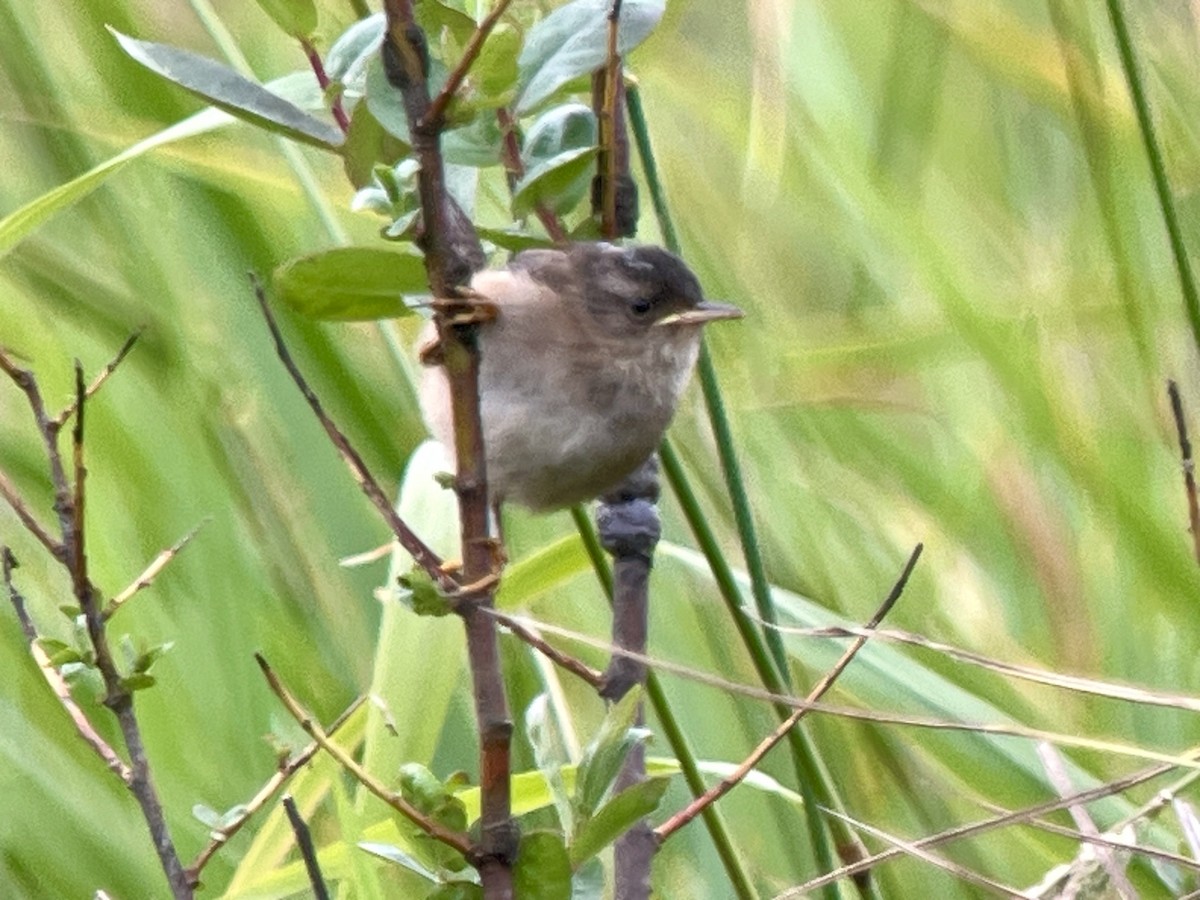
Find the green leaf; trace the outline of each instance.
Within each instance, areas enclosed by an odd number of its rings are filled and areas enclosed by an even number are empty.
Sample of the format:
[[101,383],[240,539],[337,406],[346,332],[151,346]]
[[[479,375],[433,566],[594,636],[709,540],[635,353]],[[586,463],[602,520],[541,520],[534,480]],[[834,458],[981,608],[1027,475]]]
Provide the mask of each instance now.
[[234,116],[262,128],[323,149],[336,150],[343,142],[342,134],[335,126],[314,117],[255,82],[211,59],[172,46],[135,39],[109,28],[127,54],[155,73],[181,86]]
[[467,826],[466,811],[462,801],[456,796],[426,767],[418,763],[407,763],[400,769],[400,786],[402,794],[409,802],[423,813],[432,817],[442,825],[458,831],[465,831]]
[[518,217],[526,216],[538,203],[544,203],[557,213],[565,213],[575,206],[581,198],[581,190],[586,192],[587,178],[592,162],[598,151],[595,147],[567,150],[529,170],[513,191],[513,214]]
[[[516,229],[512,230],[481,227],[476,228],[480,238],[506,250],[517,252],[528,249],[547,248],[555,246],[555,242],[547,238]],[[501,596],[504,596],[504,587],[511,573],[510,569],[506,574],[505,581],[501,585]]]
[[365,89],[366,93],[366,103],[371,113],[383,128],[390,134],[407,144],[411,143],[408,121],[400,92],[389,83],[383,69],[380,54],[372,54],[366,65]]
[[[530,30],[518,61],[521,87],[516,107],[519,114],[527,113],[575,78],[590,73],[604,65],[607,57],[607,18],[611,0],[575,0],[558,8]],[[625,55],[649,36],[663,15],[666,0],[625,0],[621,9],[618,34],[618,53]]]
[[369,320],[407,315],[410,311],[403,301],[402,294],[427,290],[425,268],[421,256],[372,247],[342,247],[295,259],[277,268],[272,277],[274,289],[283,302],[302,315],[313,319],[346,321]]
[[368,104],[358,103],[351,113],[350,125],[342,151],[345,172],[351,184],[358,188],[372,183],[375,165],[392,166],[407,155],[410,149],[408,144],[398,139],[382,126],[372,113]]
[[399,578],[399,583],[408,593],[408,597],[400,597],[417,615],[439,617],[450,614],[453,610],[447,598],[440,592],[428,573],[418,566],[414,566],[409,573]]
[[387,26],[384,13],[377,13],[354,23],[336,39],[326,55],[325,64],[326,72],[331,80],[340,82],[348,86],[360,84],[366,78],[366,70],[371,59],[376,58]]
[[540,694],[531,701],[525,713],[525,730],[539,770],[544,776],[563,830],[569,840],[573,834],[574,820],[570,798],[562,772],[570,761],[556,718],[548,708],[547,694]]
[[499,164],[501,159],[501,150],[503,137],[495,115],[481,115],[476,117],[468,124],[445,132],[442,141],[443,156],[447,162],[482,168]]
[[596,117],[591,108],[584,104],[576,102],[568,102],[549,109],[535,120],[526,133],[522,150],[522,161],[527,170],[569,149],[591,147],[596,146],[598,141],[598,127]]
[[364,851],[398,865],[433,883],[437,883],[438,876],[413,856],[395,845],[363,841],[357,844]]
[[318,23],[318,13],[313,0],[257,0],[259,6],[285,33],[296,38],[308,38],[316,31]]
[[124,689],[130,692],[134,692],[147,689],[154,686],[156,682],[155,677],[151,675],[142,673],[135,673],[120,679]]
[[218,811],[204,804],[195,804],[192,809],[193,818],[195,818],[211,830],[216,830],[220,827],[223,817]]
[[482,888],[478,885],[461,882],[453,882],[440,886],[426,896],[426,900],[482,900],[483,896]]
[[535,831],[525,835],[520,842],[519,853],[513,874],[515,896],[525,900],[570,900],[572,887],[572,873],[571,864],[561,835],[550,831]]
[[598,853],[623,834],[638,821],[653,812],[658,806],[669,784],[666,778],[654,778],[631,786],[615,796],[601,807],[595,814],[579,823],[576,836],[570,847],[569,854],[572,867],[577,867]]
[[640,688],[634,688],[610,708],[595,737],[585,750],[580,764],[574,803],[578,821],[588,818],[599,804],[619,772],[630,749],[648,737],[648,732],[636,725],[637,714],[642,695]]
[[465,45],[477,28],[476,21],[464,12],[438,0],[423,0],[415,6],[414,12],[417,23],[425,32],[432,45],[440,42],[443,29],[447,30],[457,45]]
[[517,59],[521,49],[521,36],[514,27],[500,23],[490,34],[470,72],[470,80],[476,96],[473,105],[493,109],[507,105],[515,95],[519,74]]
[[137,655],[132,664],[132,671],[135,673],[145,673],[167,652],[173,647],[174,642],[166,642],[166,643],[152,647],[144,651]]
[[51,665],[55,667],[59,667],[71,663],[81,663],[85,659],[78,649],[60,640],[42,637],[37,639],[37,644],[47,656]]
[[[578,536],[573,534],[545,545],[509,565],[504,574],[497,599],[497,608],[508,609],[526,604],[592,568],[584,546]],[[485,234],[481,229],[481,235],[495,242],[492,233]],[[547,246],[545,240],[529,246]],[[507,249],[524,249],[527,247],[511,248],[501,243]]]

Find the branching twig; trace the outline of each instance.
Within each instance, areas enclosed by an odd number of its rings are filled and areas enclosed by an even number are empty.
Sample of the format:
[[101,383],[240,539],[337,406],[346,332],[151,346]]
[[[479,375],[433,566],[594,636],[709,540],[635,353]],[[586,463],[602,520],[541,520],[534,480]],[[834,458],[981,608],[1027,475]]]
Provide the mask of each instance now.
[[[84,393],[85,399],[90,399],[102,386],[126,357],[142,334],[142,329],[139,328],[129,335],[117,353],[93,380],[89,385]],[[77,409],[77,401],[73,400],[51,423],[55,431],[60,430]]]
[[461,853],[470,860],[475,856],[468,836],[446,828],[423,813],[397,793],[391,790],[369,773],[348,753],[331,740],[328,735],[316,721],[299,703],[286,688],[262,655],[256,653],[255,657],[272,690],[292,716],[306,733],[327,752],[352,776],[369,791],[398,812],[426,834]]
[[1198,502],[1194,462],[1181,398],[1177,383],[1173,380],[1168,380],[1168,391],[1180,446],[1183,475],[1189,515],[1189,529],[1193,539],[1193,548],[1196,559],[1200,563],[1200,502]]
[[196,526],[172,546],[160,552],[145,570],[129,585],[106,604],[102,613],[103,619],[108,620],[129,600],[140,591],[152,585],[161,572],[196,535],[207,519]]
[[[281,761],[278,769],[249,801],[242,806],[240,814],[230,822],[213,833],[209,842],[186,870],[193,887],[199,886],[202,871],[210,859],[259,812],[285,784],[316,755],[321,746],[314,741],[297,754]],[[331,739],[365,700],[365,696],[359,696],[328,729],[327,733]]]
[[12,575],[17,563],[9,548],[0,546],[0,560],[3,570],[3,578],[12,604],[32,655],[47,682],[74,725],[79,735],[96,753],[110,770],[128,786],[131,782],[132,776],[129,768],[112,747],[94,728],[72,696],[67,682],[38,643],[39,635],[25,605],[24,598],[16,588]]
[[561,668],[575,675],[593,687],[599,689],[604,683],[603,673],[588,666],[579,659],[552,646],[533,629],[517,618],[490,608],[487,613],[506,627],[522,641],[542,654]]
[[299,812],[291,795],[285,795],[281,800],[296,839],[316,900],[329,900],[329,894],[319,864],[309,829]]
[[495,8],[477,27],[469,40],[462,57],[437,95],[433,98],[421,122],[422,127],[439,129],[443,126],[445,113],[455,94],[465,79],[488,37],[510,4],[511,0],[499,0]]
[[[758,746],[736,770],[707,792],[654,830],[657,838],[661,843],[692,820],[707,806],[714,802],[742,781],[767,752],[780,742],[795,725],[810,711],[808,707],[798,709]],[[805,699],[807,703],[813,703],[826,693],[869,639],[869,632],[875,630],[899,599],[923,550],[923,544],[917,544],[889,594],[864,628],[865,633],[855,639],[831,669],[813,688]]]
[[398,515],[389,499],[370,472],[361,456],[331,419],[290,355],[266,298],[263,287],[256,277],[251,277],[255,294],[272,337],[277,354],[359,486],[386,522],[397,539],[419,565],[444,591],[452,592],[457,586],[443,569],[441,558],[416,535]]
[[62,544],[51,536],[46,528],[37,520],[5,474],[0,471],[0,494],[13,510],[27,531],[35,537],[51,554],[56,560],[64,561],[65,552]]

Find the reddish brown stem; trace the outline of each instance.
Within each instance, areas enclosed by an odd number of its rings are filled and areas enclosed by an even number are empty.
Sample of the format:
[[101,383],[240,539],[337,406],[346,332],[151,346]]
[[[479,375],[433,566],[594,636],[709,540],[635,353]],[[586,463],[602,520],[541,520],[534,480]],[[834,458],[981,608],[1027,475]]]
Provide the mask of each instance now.
[[[301,45],[316,78],[319,86],[323,92],[328,92],[332,83],[328,76],[319,53],[313,44],[306,39],[301,39]],[[343,134],[347,134],[350,126],[350,120],[344,108],[340,91],[330,98],[331,114]]]
[[421,122],[422,126],[440,130],[444,124],[445,113],[456,92],[462,84],[492,31],[510,4],[512,0],[499,0],[495,8],[477,27],[470,39],[459,62],[438,94],[433,99]]

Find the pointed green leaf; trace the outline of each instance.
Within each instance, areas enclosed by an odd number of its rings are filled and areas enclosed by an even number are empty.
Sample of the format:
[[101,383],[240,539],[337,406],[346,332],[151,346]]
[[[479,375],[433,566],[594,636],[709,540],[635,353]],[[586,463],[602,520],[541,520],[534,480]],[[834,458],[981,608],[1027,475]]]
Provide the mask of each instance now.
[[308,38],[316,31],[318,23],[318,13],[313,0],[257,0],[259,6],[285,33],[296,38]]
[[520,217],[527,214],[539,203],[544,203],[557,213],[565,213],[577,204],[586,190],[588,174],[593,160],[597,154],[597,148],[589,147],[567,150],[529,170],[514,190],[513,211],[515,216]]
[[[576,0],[558,8],[530,30],[518,62],[521,75],[517,112],[527,113],[573,79],[604,66],[607,55],[607,17],[611,4],[610,0]],[[649,36],[663,15],[666,0],[625,0],[621,8],[618,35],[618,53],[625,55]]]
[[125,52],[152,71],[192,92],[233,116],[278,134],[325,149],[336,150],[342,143],[342,134],[336,127],[312,116],[267,89],[214,60],[172,46],[135,39],[109,28]]
[[580,763],[575,800],[577,820],[588,818],[597,807],[619,772],[629,751],[638,743],[646,739],[648,732],[636,726],[637,715],[642,695],[640,688],[634,688],[611,707],[594,739],[588,746]]
[[362,850],[400,866],[435,884],[438,879],[438,875],[425,866],[412,855],[401,848],[394,845],[367,841],[362,841],[357,844]]
[[355,85],[364,80],[367,66],[372,58],[376,58],[386,29],[386,21],[383,13],[377,13],[356,22],[338,37],[328,51],[325,61],[326,72],[330,79],[348,85]]
[[568,839],[572,836],[574,825],[570,796],[566,786],[563,771],[570,761],[556,718],[550,711],[547,694],[540,694],[528,705],[525,716],[525,729],[539,770],[544,776],[564,833]]
[[637,822],[654,811],[658,806],[669,784],[666,778],[654,778],[631,786],[618,794],[605,804],[592,816],[579,823],[576,836],[570,847],[569,854],[572,867],[577,867],[598,853],[627,831]]
[[515,896],[525,900],[570,900],[572,888],[572,868],[561,835],[548,831],[536,831],[523,836],[513,874]]
[[342,247],[295,259],[279,267],[273,274],[273,286],[280,299],[300,314],[314,319],[347,321],[376,319],[406,315],[412,311],[403,303],[403,294],[428,290],[424,262],[420,256],[371,247]]

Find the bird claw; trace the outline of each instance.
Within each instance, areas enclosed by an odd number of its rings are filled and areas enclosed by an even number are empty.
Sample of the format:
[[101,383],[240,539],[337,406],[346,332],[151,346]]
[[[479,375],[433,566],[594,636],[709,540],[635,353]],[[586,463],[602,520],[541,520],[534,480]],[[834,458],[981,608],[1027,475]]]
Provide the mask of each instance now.
[[449,601],[459,603],[477,600],[489,593],[499,584],[504,569],[508,561],[507,554],[502,541],[490,537],[481,539],[488,547],[491,560],[491,569],[486,575],[467,584],[458,582],[464,565],[458,560],[446,560],[438,568],[456,582],[456,587],[442,593]]

